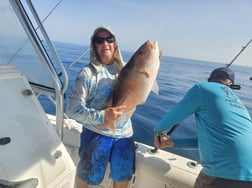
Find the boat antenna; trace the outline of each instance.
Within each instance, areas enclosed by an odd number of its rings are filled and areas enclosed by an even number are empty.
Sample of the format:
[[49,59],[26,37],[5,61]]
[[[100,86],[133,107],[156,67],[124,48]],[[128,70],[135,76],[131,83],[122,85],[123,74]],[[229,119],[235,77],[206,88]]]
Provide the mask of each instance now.
[[249,42],[248,40],[248,43],[244,46],[242,48],[238,54],[234,57],[230,63],[226,65],[226,69],[227,68],[232,65],[232,64],[238,57],[246,48],[252,41],[252,40],[251,38]]

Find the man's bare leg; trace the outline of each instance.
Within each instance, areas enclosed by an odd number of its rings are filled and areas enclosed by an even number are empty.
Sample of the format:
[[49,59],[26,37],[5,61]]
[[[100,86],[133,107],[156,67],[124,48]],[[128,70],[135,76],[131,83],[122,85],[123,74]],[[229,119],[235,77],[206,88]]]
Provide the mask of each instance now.
[[125,181],[123,182],[113,182],[113,188],[127,188],[129,181]]
[[83,183],[79,178],[76,178],[76,187],[79,188],[88,188],[88,184]]

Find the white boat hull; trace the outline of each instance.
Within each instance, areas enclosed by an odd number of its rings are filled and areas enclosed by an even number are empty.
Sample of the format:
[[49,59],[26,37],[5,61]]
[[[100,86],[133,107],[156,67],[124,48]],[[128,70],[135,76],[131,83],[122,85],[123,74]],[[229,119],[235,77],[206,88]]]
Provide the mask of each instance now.
[[[150,151],[154,147],[140,143],[136,142],[136,169],[135,174],[130,183],[128,187],[141,188],[161,188],[165,187],[178,188],[192,188],[197,177],[201,169],[201,165],[197,164],[197,162],[183,157],[163,150],[158,150],[157,153],[151,153]],[[76,166],[79,160],[78,151],[80,140],[80,134],[82,130],[81,124],[80,124],[73,120],[67,119],[65,122],[63,134],[63,141],[73,159]],[[112,187],[112,182],[108,179],[109,173],[109,165],[108,167],[107,174],[101,186],[90,186],[93,187]],[[49,115],[48,116],[53,125],[55,123],[55,116]]]
[[0,95],[1,102],[0,115],[0,138],[9,138],[9,142],[0,146],[0,181],[5,181],[14,182],[26,180],[34,177],[38,182],[37,188],[67,188],[74,184],[75,174],[75,166],[65,147],[59,138],[47,117],[36,97],[32,91],[30,86],[23,74],[13,67],[0,66],[0,86],[1,90]]

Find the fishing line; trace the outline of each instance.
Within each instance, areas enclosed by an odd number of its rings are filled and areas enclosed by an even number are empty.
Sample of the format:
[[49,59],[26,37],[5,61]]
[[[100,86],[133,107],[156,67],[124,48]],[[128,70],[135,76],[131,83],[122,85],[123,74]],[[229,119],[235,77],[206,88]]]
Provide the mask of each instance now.
[[68,66],[68,70],[69,69],[76,63],[85,55],[90,51],[90,50],[89,46],[88,48],[84,49],[80,55]]

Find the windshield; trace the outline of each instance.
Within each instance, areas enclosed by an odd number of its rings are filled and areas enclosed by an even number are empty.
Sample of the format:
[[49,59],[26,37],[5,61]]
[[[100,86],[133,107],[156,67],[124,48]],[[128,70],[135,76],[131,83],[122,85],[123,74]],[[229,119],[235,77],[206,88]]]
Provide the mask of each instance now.
[[49,78],[48,74],[43,66],[42,59],[40,55],[36,51],[34,47],[24,29],[20,23],[17,16],[14,11],[9,1],[10,0],[1,0],[0,3],[0,61],[0,65],[14,65],[24,73],[30,82],[37,84],[42,85],[49,87],[53,87],[53,85]]

